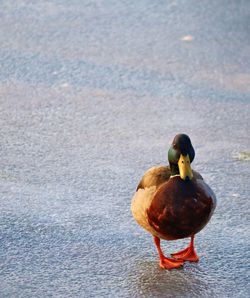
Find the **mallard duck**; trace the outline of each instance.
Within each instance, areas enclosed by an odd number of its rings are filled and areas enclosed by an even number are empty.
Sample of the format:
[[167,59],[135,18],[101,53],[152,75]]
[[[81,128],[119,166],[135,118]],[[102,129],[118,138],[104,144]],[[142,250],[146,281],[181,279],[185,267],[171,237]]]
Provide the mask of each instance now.
[[[136,222],[153,235],[154,241],[158,251],[160,260],[160,267],[166,269],[171,269],[183,266],[185,261],[198,262],[199,258],[194,248],[194,243],[195,235],[204,228],[209,221],[213,213],[216,206],[216,198],[212,190],[204,181],[201,175],[197,172],[191,169],[191,164],[195,156],[195,152],[190,139],[188,135],[184,134],[176,135],[168,152],[168,156],[169,166],[158,166],[150,168],[143,176],[132,199],[131,210]],[[171,254],[173,258],[169,258],[164,255],[160,245],[160,239],[169,240],[174,240],[191,237],[190,244],[184,250]]]

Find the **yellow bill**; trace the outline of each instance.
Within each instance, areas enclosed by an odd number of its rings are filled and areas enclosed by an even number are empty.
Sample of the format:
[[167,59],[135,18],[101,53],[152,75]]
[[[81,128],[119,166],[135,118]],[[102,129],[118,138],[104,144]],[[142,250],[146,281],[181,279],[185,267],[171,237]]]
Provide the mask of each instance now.
[[187,177],[191,180],[193,177],[192,169],[191,168],[189,155],[183,156],[181,153],[178,163],[178,165],[181,179],[186,180],[187,178]]

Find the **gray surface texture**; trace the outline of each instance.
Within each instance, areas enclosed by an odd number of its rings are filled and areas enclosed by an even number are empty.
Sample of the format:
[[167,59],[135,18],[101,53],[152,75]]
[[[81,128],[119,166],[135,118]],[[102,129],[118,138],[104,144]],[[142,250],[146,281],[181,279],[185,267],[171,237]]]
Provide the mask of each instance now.
[[[1,0],[0,5],[0,188],[0,297],[249,297],[249,255],[250,237],[249,233],[250,127],[250,1],[217,0],[207,1],[184,0],[154,1],[51,0],[46,1],[18,0]],[[158,265],[158,257],[151,237],[134,222],[130,212],[130,200],[142,175],[149,167],[167,163],[167,150],[175,134],[183,131],[190,135],[196,151],[193,167],[200,172],[217,195],[218,205],[212,220],[204,230],[197,235],[196,248],[201,260],[198,264],[186,263],[183,269],[170,271],[161,270]],[[167,254],[185,247],[188,239],[164,243],[163,248]]]

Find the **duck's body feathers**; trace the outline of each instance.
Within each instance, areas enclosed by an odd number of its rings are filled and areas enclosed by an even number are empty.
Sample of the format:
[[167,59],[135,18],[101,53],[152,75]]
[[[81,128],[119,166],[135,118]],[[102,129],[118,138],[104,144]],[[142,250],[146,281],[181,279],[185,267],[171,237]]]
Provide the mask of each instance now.
[[[156,186],[156,189],[162,184],[168,181],[171,175],[171,171],[169,166],[154,166],[156,167],[151,167],[150,169],[146,171],[141,180],[137,188],[137,192],[138,190],[139,189],[144,189],[147,187]],[[196,179],[203,179],[201,175],[196,171],[193,170],[193,174]]]
[[155,194],[147,211],[148,223],[158,232],[160,231],[164,238],[164,239],[171,240],[179,239],[189,237],[197,233],[207,224],[213,213],[216,202],[215,195],[207,184],[201,179],[193,179],[187,183],[177,176],[171,179],[160,187],[158,189]]
[[171,174],[169,166],[159,166],[150,168],[143,176],[137,188],[137,190],[132,200],[131,208],[133,216],[141,226],[153,235],[166,240],[173,240],[187,237],[200,231],[206,224],[209,220],[213,212],[215,205],[215,197],[212,191],[209,187],[203,180],[202,176],[198,172],[193,171],[194,177],[192,183],[187,183],[177,176],[170,179]]

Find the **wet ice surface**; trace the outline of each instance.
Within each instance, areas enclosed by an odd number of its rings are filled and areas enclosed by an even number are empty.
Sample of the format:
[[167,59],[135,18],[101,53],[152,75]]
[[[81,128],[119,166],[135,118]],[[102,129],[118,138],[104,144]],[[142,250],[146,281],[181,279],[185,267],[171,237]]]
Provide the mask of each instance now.
[[[210,1],[205,5],[196,1],[122,1],[23,1],[1,1],[0,36],[0,136],[1,140],[0,181],[1,189],[0,210],[0,271],[0,292],[3,297],[192,297],[249,297],[249,184],[250,172],[248,159],[234,157],[250,150],[249,130],[250,94],[249,54],[250,50],[249,27],[250,1]],[[197,264],[185,264],[184,269],[168,272],[159,269],[156,251],[151,237],[136,224],[130,215],[130,201],[138,182],[144,171],[153,165],[165,164],[169,144],[177,132],[186,132],[191,136],[196,152],[194,168],[200,171],[217,196],[218,206],[210,224],[197,236],[196,247],[201,261]],[[163,243],[166,254],[185,247],[188,240]]]

